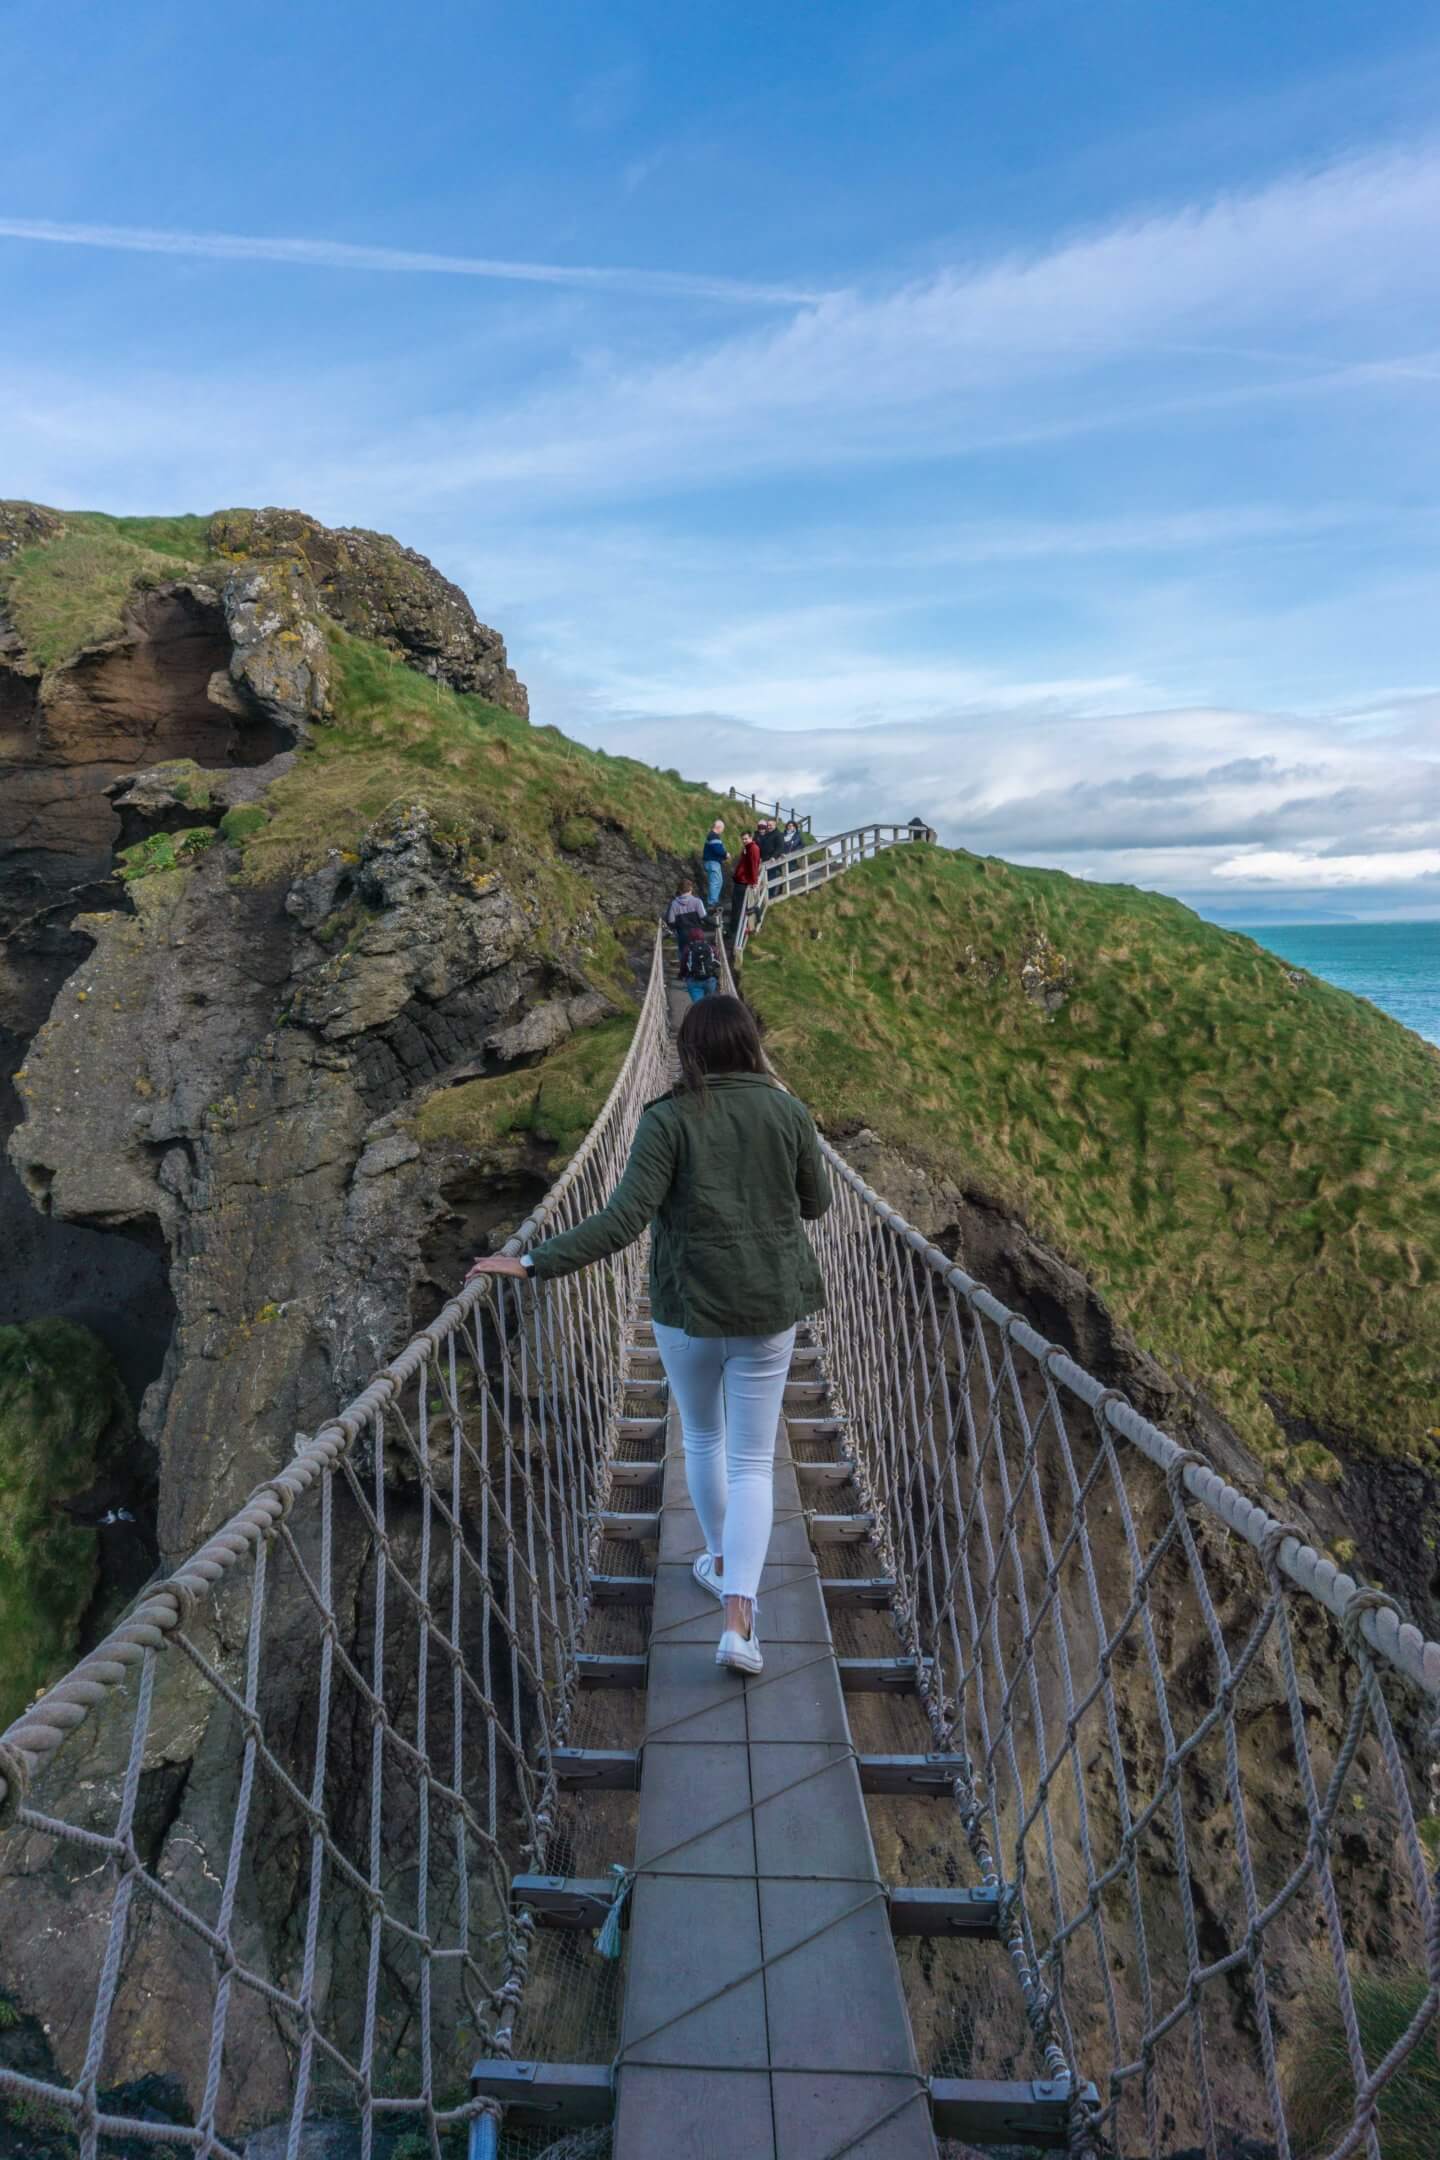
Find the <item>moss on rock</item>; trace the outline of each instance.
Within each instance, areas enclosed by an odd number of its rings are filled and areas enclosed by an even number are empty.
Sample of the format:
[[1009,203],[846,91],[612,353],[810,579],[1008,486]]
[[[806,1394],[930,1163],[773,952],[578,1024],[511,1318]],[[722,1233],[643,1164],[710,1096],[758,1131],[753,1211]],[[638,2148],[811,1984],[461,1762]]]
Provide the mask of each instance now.
[[7,1722],[71,1660],[97,1578],[97,1533],[71,1522],[63,1506],[92,1485],[107,1456],[130,1435],[134,1423],[125,1390],[105,1347],[87,1329],[64,1320],[50,1319],[0,1328],[0,1644],[0,1726]]
[[577,1148],[614,1083],[634,1031],[633,1013],[600,1022],[567,1039],[536,1066],[471,1081],[434,1093],[418,1112],[415,1135],[425,1144],[449,1143],[477,1156],[510,1139],[528,1138],[551,1150],[547,1167],[556,1172]]
[[196,826],[173,833],[157,833],[122,850],[119,857],[119,875],[124,882],[130,884],[156,873],[182,868],[215,842],[217,835],[215,828]]

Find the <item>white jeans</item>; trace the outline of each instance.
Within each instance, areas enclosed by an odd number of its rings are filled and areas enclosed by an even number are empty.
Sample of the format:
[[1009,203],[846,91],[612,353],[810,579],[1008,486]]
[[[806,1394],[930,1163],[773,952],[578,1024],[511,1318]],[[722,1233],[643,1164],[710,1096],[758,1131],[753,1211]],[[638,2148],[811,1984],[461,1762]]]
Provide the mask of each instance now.
[[776,1435],[796,1332],[794,1327],[770,1336],[699,1337],[656,1323],[653,1335],[675,1398],[683,1432],[688,1487],[710,1554],[724,1559],[723,1583],[727,1594],[755,1598],[770,1538],[773,1516],[773,1466]]

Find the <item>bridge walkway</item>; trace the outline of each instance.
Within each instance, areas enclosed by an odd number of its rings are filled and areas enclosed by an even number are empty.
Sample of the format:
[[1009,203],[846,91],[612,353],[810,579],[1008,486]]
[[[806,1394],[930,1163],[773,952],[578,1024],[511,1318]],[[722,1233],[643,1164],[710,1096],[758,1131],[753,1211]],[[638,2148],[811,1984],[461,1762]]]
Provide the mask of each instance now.
[[[743,1679],[714,1665],[719,1609],[690,1571],[703,1542],[687,1491],[680,1434],[673,1407],[667,1416],[663,1492],[648,1661],[648,1682],[626,1985],[616,2077],[615,2160],[637,2160],[661,2150],[741,2152],[758,2160],[817,2160],[840,2152],[887,2160],[935,2155],[929,2100],[914,2048],[834,1647],[784,1419],[777,1440],[775,1526],[761,1588],[762,1676]],[[637,1326],[636,1356],[646,1348],[644,1321]]]
[[[721,1612],[691,1571],[704,1540],[688,1494],[678,1413],[668,1403],[650,1638],[626,1982],[616,2068],[615,2160],[639,2160],[662,2149],[701,2153],[720,2130],[717,2148],[766,2160],[811,2160],[848,2151],[872,2160],[929,2160],[936,2148],[861,1785],[831,1629],[784,1416],[776,1433],[775,1520],[759,1598],[764,1674],[745,1679],[714,1664]],[[632,1324],[630,1362],[661,1373],[644,1306]],[[800,1330],[791,1380],[811,1377],[815,1352]],[[672,1034],[690,1003],[673,976],[667,983]]]

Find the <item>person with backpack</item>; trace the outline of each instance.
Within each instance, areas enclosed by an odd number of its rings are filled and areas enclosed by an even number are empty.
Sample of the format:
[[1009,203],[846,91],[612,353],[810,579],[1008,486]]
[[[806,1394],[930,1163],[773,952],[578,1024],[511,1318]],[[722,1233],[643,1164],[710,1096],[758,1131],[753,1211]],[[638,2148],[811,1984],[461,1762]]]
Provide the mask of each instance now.
[[684,925],[688,920],[705,917],[705,905],[695,892],[694,881],[686,876],[679,882],[676,892],[667,907],[664,918],[665,926],[676,935],[677,949],[677,961],[683,964],[685,942]]
[[656,1344],[679,1412],[687,1482],[706,1547],[692,1563],[696,1580],[724,1609],[715,1663],[747,1677],[763,1672],[755,1606],[773,1525],[775,1445],[797,1322],[825,1305],[825,1285],[803,1225],[824,1215],[833,1202],[830,1183],[811,1113],[768,1074],[754,1019],[740,1000],[721,994],[687,1011],[677,1037],[681,1083],[644,1107],[624,1172],[605,1208],[519,1257],[499,1254],[476,1260],[465,1279],[498,1274],[544,1284],[616,1254],[650,1231],[649,1284]]
[[725,865],[728,859],[723,837],[725,829],[723,820],[716,818],[702,849],[702,869],[706,885],[705,897],[707,906],[712,909],[718,906],[721,896]]
[[686,914],[679,920],[679,971],[680,979],[692,1004],[720,992],[720,965],[713,941],[714,916]]
[[736,862],[733,874],[729,936],[732,948],[736,942],[750,894],[759,883],[762,875],[762,858],[753,832],[744,832],[742,836],[741,852]]

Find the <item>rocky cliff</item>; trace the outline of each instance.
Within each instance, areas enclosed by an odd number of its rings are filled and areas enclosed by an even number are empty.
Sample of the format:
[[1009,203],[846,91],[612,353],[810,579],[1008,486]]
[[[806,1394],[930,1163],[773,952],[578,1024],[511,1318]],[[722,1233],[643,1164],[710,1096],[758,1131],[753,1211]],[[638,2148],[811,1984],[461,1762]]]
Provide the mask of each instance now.
[[[720,807],[703,789],[590,753],[531,723],[501,641],[424,559],[375,534],[329,531],[295,512],[227,512],[207,520],[109,521],[10,503],[0,509],[1,814],[8,1153],[0,1225],[11,1255],[0,1322],[80,1321],[111,1345],[139,1412],[110,1468],[105,1501],[130,1516],[127,1567],[106,1569],[114,1525],[76,1533],[104,1602],[73,1585],[63,1643],[47,1614],[12,1672],[76,1654],[146,1572],[187,1552],[428,1317],[470,1253],[522,1213],[552,1177],[556,1148],[538,1114],[544,1057],[595,1032],[595,1085],[623,1046],[623,1014],[681,863]],[[32,2042],[69,2058],[73,2004],[64,1944],[84,1942],[92,1891],[43,1853],[0,1895],[0,1992],[19,2003]],[[146,1768],[142,1832],[160,1874],[200,1863],[224,1813],[226,1769],[181,1679],[169,1697]],[[59,1768],[61,1809],[102,1813],[122,1767],[103,1714]],[[170,1969],[149,1975],[147,2000],[163,2006],[185,1983]],[[279,1885],[256,1926],[279,1926],[288,1891]]]

